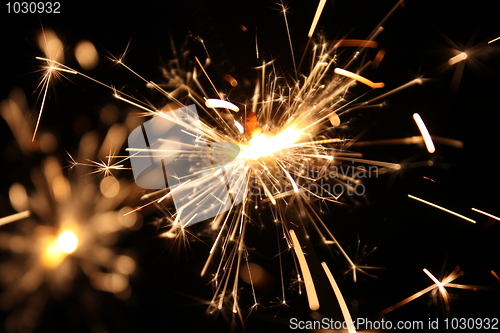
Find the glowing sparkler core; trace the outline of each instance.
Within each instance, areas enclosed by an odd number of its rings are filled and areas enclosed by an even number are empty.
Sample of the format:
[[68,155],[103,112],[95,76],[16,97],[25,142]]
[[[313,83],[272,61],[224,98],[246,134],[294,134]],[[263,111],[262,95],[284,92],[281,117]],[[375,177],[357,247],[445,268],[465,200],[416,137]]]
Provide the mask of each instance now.
[[77,249],[79,241],[77,235],[71,231],[67,230],[60,233],[59,236],[49,239],[43,249],[41,260],[44,266],[48,269],[53,269],[60,265],[66,256],[72,253]]
[[76,249],[79,243],[78,238],[74,232],[70,231],[64,231],[58,236],[57,241],[58,248],[63,252],[67,254],[69,254],[73,253]]
[[291,147],[300,140],[301,136],[304,134],[303,131],[297,129],[292,125],[274,136],[269,137],[264,133],[254,136],[248,141],[248,145],[240,145],[240,152],[239,157],[242,158],[256,160],[262,157],[266,157],[275,153]]

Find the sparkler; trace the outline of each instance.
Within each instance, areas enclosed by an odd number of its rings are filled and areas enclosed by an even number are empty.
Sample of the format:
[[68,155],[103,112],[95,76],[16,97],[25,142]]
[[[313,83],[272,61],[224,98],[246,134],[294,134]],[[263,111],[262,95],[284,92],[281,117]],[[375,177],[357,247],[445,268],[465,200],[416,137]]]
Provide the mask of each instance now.
[[[68,176],[56,157],[45,157],[42,162],[42,168],[33,170],[31,175],[35,187],[32,192],[18,182],[11,185],[9,193],[11,205],[21,212],[0,219],[0,225],[15,223],[11,232],[0,231],[1,250],[11,252],[4,257],[9,259],[0,264],[1,282],[5,288],[0,298],[2,309],[13,309],[4,326],[9,331],[29,330],[35,328],[46,303],[70,294],[80,275],[86,276],[94,289],[115,294],[119,298],[128,298],[131,292],[129,278],[135,271],[136,263],[134,258],[114,249],[120,232],[129,229],[136,229],[140,224],[140,217],[136,214],[126,214],[133,210],[126,205],[134,198],[134,185],[122,178],[116,178],[112,173],[113,169],[116,173],[117,165],[99,164],[105,176],[101,178],[92,175],[94,165],[79,161],[94,158],[105,145],[99,147],[97,135],[91,132],[82,138],[78,155],[73,161],[79,167],[69,171]],[[32,127],[20,126],[28,123],[26,109],[13,106],[25,105],[18,94],[13,94],[10,100],[2,104],[2,115],[8,114],[14,121],[10,123],[13,129],[21,129],[15,136],[24,138],[20,142],[27,142],[33,133]],[[117,134],[117,127],[125,125],[116,124],[115,129],[108,132],[107,140],[118,150],[124,138]],[[93,290],[87,290],[89,301]]]
[[[370,81],[369,67],[379,64],[384,52],[381,47],[371,62],[366,48],[378,49],[378,44],[374,40],[381,31],[379,25],[366,40],[343,39],[332,42],[310,40],[311,64],[298,67],[297,79],[285,80],[280,74],[275,61],[263,62],[257,70],[260,74],[250,98],[240,100],[218,88],[209,75],[211,59],[192,61],[184,55],[169,64],[164,71],[167,83],[161,85],[151,81],[126,65],[124,57],[116,59],[116,64],[125,68],[145,82],[147,86],[165,96],[167,103],[163,108],[157,108],[68,66],[46,53],[42,59],[47,66],[46,79],[51,80],[57,74],[68,76],[83,76],[111,90],[116,98],[140,109],[145,115],[153,117],[168,117],[169,111],[194,103],[203,116],[201,129],[191,129],[202,134],[204,143],[229,142],[239,146],[240,154],[222,169],[217,166],[207,171],[207,176],[195,180],[187,179],[181,185],[145,194],[143,200],[145,204],[127,212],[125,216],[133,215],[144,206],[155,205],[164,213],[165,229],[162,235],[170,239],[186,239],[192,236],[212,240],[210,253],[200,275],[211,278],[215,291],[209,305],[209,313],[230,311],[242,320],[245,311],[240,308],[242,289],[249,284],[253,292],[254,303],[250,308],[255,309],[260,305],[255,294],[256,269],[253,248],[257,242],[249,237],[257,229],[268,231],[275,228],[278,240],[276,252],[281,266],[287,259],[287,253],[296,252],[295,277],[299,293],[306,293],[312,311],[321,309],[322,301],[311,286],[318,277],[313,263],[310,239],[319,239],[322,246],[332,252],[338,252],[345,263],[339,271],[352,273],[354,281],[369,268],[359,263],[348,255],[349,251],[334,235],[331,223],[320,217],[318,207],[327,202],[342,205],[356,205],[363,197],[363,179],[386,173],[401,173],[411,164],[372,160],[353,149],[364,146],[394,144],[424,144],[430,154],[434,152],[434,143],[462,147],[460,141],[431,136],[419,116],[413,116],[422,135],[399,139],[365,141],[347,136],[341,131],[348,127],[350,114],[381,106],[380,102],[393,93],[424,82],[422,78],[412,80],[388,91],[384,87],[385,83]],[[195,193],[196,188],[207,186],[209,193],[218,189],[210,172],[223,172],[236,180],[237,187],[229,189],[232,196],[244,196],[243,202],[204,224],[203,230],[179,221],[179,210],[173,211],[171,199],[174,193]],[[102,172],[109,183],[101,185],[105,193],[116,193],[112,174],[114,170],[122,170],[128,162],[116,155],[114,160],[108,148],[100,161],[69,162],[81,168],[95,167],[93,172]],[[290,289],[285,272],[280,270],[280,305],[290,304]],[[326,263],[323,268],[341,304],[340,291]],[[314,30],[324,4],[322,0],[310,30]],[[454,58],[448,65],[463,64],[463,56]],[[341,305],[344,318],[349,314],[345,302]],[[47,95],[48,84],[42,87],[43,101]],[[226,79],[234,87],[239,85],[235,78]],[[361,89],[361,96],[353,96],[353,89]],[[186,202],[183,210],[189,210],[192,202]],[[72,239],[70,233],[61,239]],[[354,47],[351,57],[345,56]],[[171,154],[157,150],[156,154]],[[140,148],[128,147],[131,152]],[[62,259],[73,255],[63,254]],[[378,89],[374,93],[367,88]],[[285,20],[287,14],[283,5]],[[197,152],[191,149],[193,157]],[[248,272],[246,279],[243,270]]]

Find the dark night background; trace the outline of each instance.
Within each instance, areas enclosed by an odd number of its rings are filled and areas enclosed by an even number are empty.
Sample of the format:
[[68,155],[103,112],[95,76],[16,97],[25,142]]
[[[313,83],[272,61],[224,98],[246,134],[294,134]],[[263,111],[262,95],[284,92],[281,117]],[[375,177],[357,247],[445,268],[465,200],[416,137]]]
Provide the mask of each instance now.
[[[486,42],[500,36],[498,10],[493,1],[481,0],[464,4],[454,1],[409,0],[384,25],[385,31],[376,39],[388,52],[379,69],[369,72],[373,81],[384,81],[388,90],[420,75],[434,79],[421,86],[415,86],[386,99],[386,106],[353,122],[353,132],[370,128],[363,139],[383,139],[419,135],[411,114],[420,113],[432,134],[464,141],[464,149],[438,146],[435,167],[416,168],[368,182],[369,204],[354,210],[330,207],[332,217],[324,219],[332,226],[333,233],[354,254],[359,236],[362,246],[379,247],[364,263],[387,268],[374,272],[379,278],[361,277],[356,285],[349,275],[343,276],[341,267],[333,270],[354,316],[375,319],[379,311],[430,285],[431,281],[421,270],[427,268],[439,277],[459,265],[466,274],[454,282],[500,289],[500,284],[490,273],[490,269],[500,273],[499,255],[500,223],[471,211],[472,206],[499,216],[498,137],[500,41],[487,46]],[[35,105],[38,77],[36,56],[42,55],[34,40],[41,26],[53,29],[68,48],[66,64],[78,69],[78,64],[70,55],[72,46],[82,39],[93,41],[101,56],[98,68],[88,72],[90,76],[149,98],[141,81],[112,64],[104,55],[119,55],[131,42],[125,63],[151,81],[162,82],[160,67],[171,57],[170,36],[179,45],[189,33],[205,37],[213,62],[220,65],[214,69],[216,86],[226,88],[218,76],[230,71],[240,82],[255,80],[251,67],[261,64],[255,57],[255,34],[256,26],[260,50],[267,60],[277,57],[281,72],[292,73],[292,65],[284,21],[274,1],[111,1],[62,3],[61,14],[7,14],[5,5],[0,9],[1,77],[0,101],[6,98],[13,87],[23,87],[31,106]],[[126,245],[136,252],[140,270],[132,280],[133,295],[130,301],[120,302],[104,292],[100,299],[103,310],[98,321],[109,332],[169,332],[227,331],[229,327],[222,318],[215,319],[204,314],[206,307],[197,300],[211,298],[211,287],[198,279],[200,266],[208,252],[209,246],[196,242],[186,251],[155,237],[158,231],[147,221],[155,218],[155,213],[146,216],[143,228],[128,238]],[[75,151],[79,136],[73,126],[76,120],[88,119],[89,128],[100,127],[97,111],[100,105],[112,102],[124,110],[123,105],[113,99],[110,92],[80,77],[71,78],[72,82],[57,83],[47,104],[41,126],[56,133],[62,150]],[[392,7],[396,1],[338,0],[328,1],[317,28],[330,40],[346,37],[365,38]],[[499,317],[498,291],[448,289],[452,298],[450,317],[478,318]],[[76,304],[77,294],[65,301],[49,303],[40,325],[40,331],[88,332],[95,326]],[[289,317],[307,318],[305,297],[294,296],[290,310],[262,309],[247,318],[247,332],[287,331]],[[0,202],[1,216],[13,213],[6,194],[8,187],[36,162],[36,157],[18,166],[10,164],[6,152],[14,140],[6,124],[1,118],[0,166],[2,171]],[[289,23],[296,56],[299,60],[307,42],[307,34],[316,9],[317,2],[289,1]],[[387,315],[388,320],[414,320],[444,317],[441,304],[433,304],[430,297],[424,296]],[[446,63],[451,56],[449,40],[459,45],[482,45],[484,53],[466,64],[459,86],[451,83],[454,72]],[[362,151],[369,157],[384,161],[426,160],[430,157],[423,149],[411,146],[383,146]],[[407,192],[434,202],[477,220],[475,225],[407,198]],[[232,102],[243,101],[250,93],[243,87],[230,94]],[[344,265],[342,260],[331,260],[332,264]],[[249,30],[245,34],[240,27],[241,23]]]

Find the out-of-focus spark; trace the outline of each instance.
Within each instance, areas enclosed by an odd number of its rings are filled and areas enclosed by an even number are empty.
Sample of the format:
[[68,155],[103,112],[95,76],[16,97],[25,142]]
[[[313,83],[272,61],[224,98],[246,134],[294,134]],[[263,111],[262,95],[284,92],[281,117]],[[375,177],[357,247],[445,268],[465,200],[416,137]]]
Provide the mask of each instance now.
[[325,262],[322,262],[321,264],[330,282],[336,296],[337,300],[339,304],[344,318],[344,322],[348,325],[348,332],[351,333],[357,332],[352,324],[352,318],[349,311],[342,294],[329,268]]
[[500,37],[498,37],[494,39],[489,41],[488,44],[490,44],[496,41],[500,40]]
[[377,68],[380,63],[384,57],[386,53],[385,49],[381,48],[377,53],[373,60],[371,65],[373,68]]
[[74,53],[77,60],[81,67],[86,70],[90,70],[96,67],[99,60],[99,57],[96,49],[92,42],[86,40],[82,40],[75,47]]
[[476,223],[476,221],[471,219],[467,217],[457,213],[445,208],[430,202],[414,196],[409,194],[408,193],[408,197],[426,204],[436,208],[444,211],[451,214],[461,218],[472,223]]
[[414,113],[413,115],[413,119],[414,119],[422,135],[424,142],[429,153],[431,153],[431,154],[435,152],[435,147],[431,137],[428,131],[426,126],[421,117],[418,113]]
[[294,230],[290,230],[289,233],[292,240],[293,247],[299,263],[304,280],[304,284],[306,289],[306,293],[308,298],[309,306],[312,311],[315,311],[319,309],[319,301],[309,268],[305,257],[298,239],[296,235]]
[[30,211],[28,210],[25,211],[17,213],[7,216],[0,218],[0,226],[14,222],[21,220],[30,216]]
[[340,118],[337,114],[336,112],[332,112],[332,113],[328,118],[330,122],[333,127],[337,127],[340,126],[341,122]]
[[336,46],[341,47],[358,47],[377,48],[379,44],[375,41],[370,40],[350,39],[344,39],[336,41],[333,42]]
[[500,221],[500,217],[498,217],[488,213],[475,208],[472,208],[470,209],[476,212],[480,213],[489,217],[497,220]]
[[205,102],[205,106],[209,108],[224,108],[229,109],[235,112],[239,112],[239,107],[228,101],[219,99],[207,99]]
[[492,269],[490,272],[500,283],[500,278],[496,273],[496,271],[495,273]]
[[[355,146],[361,146],[384,145],[409,144],[420,144],[424,141],[422,136],[412,136],[414,137],[401,138],[380,140],[364,141],[353,142],[348,145]],[[463,142],[457,140],[451,139],[435,136],[431,136],[433,142],[444,144],[457,148],[463,148]]]
[[320,17],[325,5],[326,1],[327,0],[320,0],[312,23],[310,29],[308,33],[308,37],[312,37],[315,30]]
[[382,88],[386,85],[382,82],[378,82],[376,83],[362,76],[346,70],[344,69],[339,68],[335,68],[334,72],[339,75],[341,75],[350,78],[366,85],[374,89],[378,88]]
[[465,61],[468,57],[467,53],[466,52],[462,52],[453,57],[448,60],[448,63],[450,66],[462,61]]
[[238,82],[232,75],[228,74],[224,75],[224,80],[225,80],[233,87],[237,87],[239,83]]
[[45,29],[47,30],[43,30],[39,33],[37,42],[39,47],[43,52],[47,58],[60,62],[64,62],[64,46],[61,40],[60,40],[55,32],[49,29]]

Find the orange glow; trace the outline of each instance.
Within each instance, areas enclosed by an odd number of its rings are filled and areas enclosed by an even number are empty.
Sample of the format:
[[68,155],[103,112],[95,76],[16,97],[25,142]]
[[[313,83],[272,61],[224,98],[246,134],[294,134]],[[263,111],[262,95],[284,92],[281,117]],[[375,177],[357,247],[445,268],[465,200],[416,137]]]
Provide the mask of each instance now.
[[367,40],[351,39],[345,39],[334,42],[336,43],[334,44],[339,47],[359,47],[376,48],[378,47],[378,43],[374,41]]

